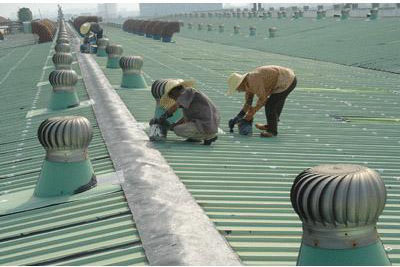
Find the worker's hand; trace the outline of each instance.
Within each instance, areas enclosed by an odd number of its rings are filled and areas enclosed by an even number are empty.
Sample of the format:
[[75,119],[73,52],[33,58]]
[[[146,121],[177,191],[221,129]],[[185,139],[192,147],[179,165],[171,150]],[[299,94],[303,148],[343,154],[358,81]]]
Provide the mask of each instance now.
[[162,125],[166,124],[167,120],[167,117],[165,116],[161,116],[158,120],[158,124]]
[[159,124],[159,119],[155,118],[152,118],[149,123],[149,125]]
[[254,116],[253,114],[247,113],[243,119],[247,121],[252,121]]
[[247,112],[247,114],[251,114],[253,117],[256,112],[255,108],[251,106],[250,106]]
[[255,108],[253,107],[249,107],[249,108],[244,118],[245,120],[250,121],[253,119],[255,112]]
[[233,131],[234,126],[238,123],[240,119],[242,119],[244,115],[244,111],[243,113],[242,111],[232,119],[229,120],[228,125],[230,129],[231,134]]
[[160,122],[161,121],[165,121],[170,117],[174,114],[173,113],[169,113],[168,111],[166,112],[162,115],[159,117]]

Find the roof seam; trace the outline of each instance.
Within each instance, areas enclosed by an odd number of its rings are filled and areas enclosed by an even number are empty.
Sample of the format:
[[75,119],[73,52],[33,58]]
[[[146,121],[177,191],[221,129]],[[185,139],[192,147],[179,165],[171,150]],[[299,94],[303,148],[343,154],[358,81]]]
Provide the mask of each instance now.
[[126,215],[131,215],[130,211],[123,211],[125,212],[120,212],[116,214],[114,214],[103,216],[99,216],[94,219],[79,222],[61,226],[32,232],[24,234],[22,233],[18,235],[0,239],[0,243],[3,242],[15,240],[21,238],[50,232],[58,230],[64,229],[81,225],[88,224],[94,222],[105,220],[112,218],[113,218]]
[[68,260],[72,260],[81,257],[89,256],[104,252],[112,251],[113,250],[127,248],[131,246],[141,245],[141,241],[140,240],[138,241],[128,242],[123,244],[96,249],[77,253],[55,259],[53,259],[46,261],[42,261],[30,264],[32,266],[33,266],[54,265],[60,262]]

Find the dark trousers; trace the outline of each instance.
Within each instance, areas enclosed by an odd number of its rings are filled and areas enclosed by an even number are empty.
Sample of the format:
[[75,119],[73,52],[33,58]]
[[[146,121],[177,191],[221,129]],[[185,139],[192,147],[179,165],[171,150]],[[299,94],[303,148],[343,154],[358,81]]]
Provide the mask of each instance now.
[[272,94],[269,98],[265,106],[265,113],[267,121],[268,126],[268,130],[266,130],[274,135],[278,135],[278,130],[277,132],[279,118],[281,114],[286,99],[289,94],[293,91],[297,84],[297,78],[295,77],[292,83],[287,90],[284,91],[280,93]]

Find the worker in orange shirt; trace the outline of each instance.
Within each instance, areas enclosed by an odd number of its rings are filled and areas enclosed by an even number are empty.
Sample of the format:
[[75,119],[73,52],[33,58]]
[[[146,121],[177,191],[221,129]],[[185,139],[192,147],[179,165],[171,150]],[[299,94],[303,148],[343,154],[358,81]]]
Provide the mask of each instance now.
[[[261,107],[265,106],[265,113],[267,121],[267,124],[256,124],[256,128],[264,131],[261,134],[262,137],[272,137],[278,135],[278,122],[287,96],[293,91],[297,84],[297,80],[293,70],[285,67],[271,65],[259,67],[250,72],[242,75],[237,73],[232,73],[228,79],[228,88],[227,95],[230,95],[237,91],[240,92],[245,92],[245,103],[241,111],[235,118],[230,121],[230,127],[242,119],[251,123],[255,114]],[[258,99],[256,106],[252,106],[254,95],[256,95]]]

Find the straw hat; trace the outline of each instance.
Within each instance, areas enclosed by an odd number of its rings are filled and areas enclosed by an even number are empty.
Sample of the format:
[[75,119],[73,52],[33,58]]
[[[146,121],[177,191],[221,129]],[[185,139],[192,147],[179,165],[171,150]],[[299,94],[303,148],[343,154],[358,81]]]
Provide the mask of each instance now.
[[91,27],[91,23],[89,22],[85,22],[87,23],[83,23],[80,27],[80,33],[84,35],[88,33],[89,32]]
[[228,89],[226,93],[226,95],[231,95],[235,92],[236,92],[238,88],[243,81],[247,75],[247,73],[242,75],[237,73],[232,73],[228,78],[227,83],[228,81]]
[[186,81],[182,79],[169,79],[165,85],[164,93],[160,100],[160,106],[161,106],[166,109],[168,109],[174,105],[175,104],[175,100],[169,97],[168,95],[171,90],[178,86],[189,87],[193,87],[195,83],[194,81],[188,80]]

